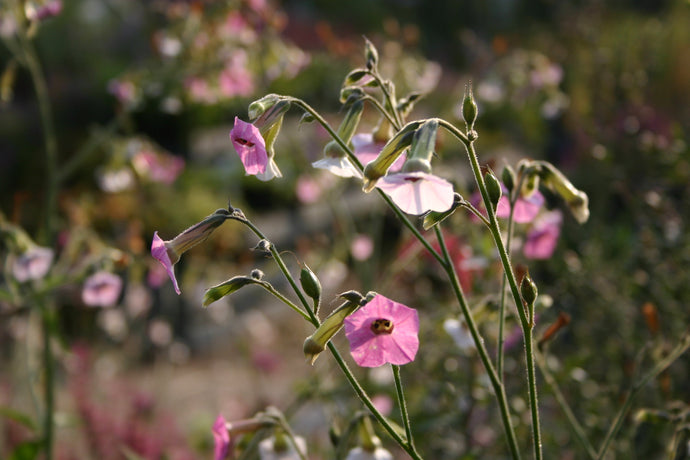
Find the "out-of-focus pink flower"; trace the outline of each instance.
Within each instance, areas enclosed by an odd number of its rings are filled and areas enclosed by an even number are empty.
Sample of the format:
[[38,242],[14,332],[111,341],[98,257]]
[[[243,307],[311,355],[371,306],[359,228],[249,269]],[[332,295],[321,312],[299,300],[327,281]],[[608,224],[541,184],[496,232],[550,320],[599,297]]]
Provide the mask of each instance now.
[[185,82],[185,86],[191,100],[198,103],[207,104],[213,104],[217,102],[217,96],[211,89],[207,81],[199,77],[190,77]]
[[385,394],[379,394],[372,396],[371,400],[373,405],[381,414],[385,416],[389,415],[392,411],[393,407],[393,401],[391,397]]
[[33,246],[16,258],[12,266],[12,272],[16,280],[20,282],[24,282],[30,280],[35,280],[43,278],[48,272],[52,264],[54,256],[54,251],[50,248],[38,246]]
[[252,76],[247,67],[247,58],[246,53],[242,50],[234,53],[226,64],[219,76],[219,85],[221,93],[226,97],[247,96],[251,95],[254,89]]
[[227,427],[227,423],[221,414],[219,414],[212,428],[214,439],[214,460],[224,460],[228,458],[228,455],[232,446],[231,438]]
[[366,260],[370,257],[373,252],[374,246],[373,240],[367,235],[361,234],[357,234],[353,239],[351,243],[350,250],[352,255],[355,260],[362,261]]
[[[384,142],[375,142],[372,133],[361,133],[353,135],[351,142],[354,148],[354,153],[363,165],[365,165],[377,158],[385,144]],[[404,154],[398,157],[388,171],[391,172],[396,172],[400,170],[405,162],[406,156]]]
[[381,295],[376,295],[372,300],[344,320],[345,334],[350,343],[350,348],[353,358],[358,365],[365,367],[377,367],[387,363],[400,365],[409,363],[414,360],[419,346],[418,332],[419,328],[419,321],[417,311],[402,304],[393,301]]
[[35,2],[27,2],[25,6],[26,19],[40,21],[59,15],[62,10],[63,5],[61,0],[51,0],[38,4]]
[[534,259],[547,259],[551,257],[556,247],[560,232],[562,221],[562,214],[560,210],[555,210],[542,214],[539,218],[535,220],[533,225],[526,235],[526,241],[523,247],[523,253],[527,258]]
[[140,176],[147,177],[152,181],[167,184],[172,184],[182,171],[184,169],[185,163],[181,157],[165,153],[155,152],[148,150],[142,150],[135,154],[132,160],[132,164],[135,170]]
[[114,96],[124,107],[130,108],[136,105],[139,97],[137,88],[132,81],[114,79],[109,81],[108,86],[108,92]]
[[[537,190],[527,197],[518,197],[515,203],[513,215],[514,221],[518,223],[527,223],[532,221],[536,217],[544,203],[545,200],[542,194]],[[508,218],[510,213],[510,206],[508,197],[505,195],[507,191],[504,186],[502,186],[504,195],[502,195],[496,208],[496,217]]]
[[104,271],[99,271],[89,277],[85,280],[82,292],[82,300],[86,305],[91,306],[109,307],[116,304],[120,295],[122,288],[122,279],[118,276],[112,273]]
[[265,145],[265,142],[259,130],[253,124],[244,122],[235,116],[234,126],[230,133],[230,137],[234,147],[240,158],[245,168],[246,174],[251,175],[261,174],[265,172],[268,162],[268,156]]
[[454,191],[451,183],[434,175],[421,172],[411,172],[409,173],[402,173],[388,174],[377,181],[376,186],[389,196],[401,210],[409,214],[420,215],[430,211],[436,211],[440,212],[448,210],[454,203]]
[[296,196],[301,203],[308,204],[318,201],[322,193],[322,186],[313,178],[307,175],[300,175],[297,180],[296,187]]

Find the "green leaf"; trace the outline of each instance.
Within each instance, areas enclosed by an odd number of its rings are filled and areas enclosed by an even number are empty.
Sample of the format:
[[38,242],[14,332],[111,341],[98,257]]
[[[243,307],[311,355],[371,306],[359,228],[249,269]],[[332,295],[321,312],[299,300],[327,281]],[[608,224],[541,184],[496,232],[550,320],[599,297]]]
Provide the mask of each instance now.
[[34,422],[31,417],[19,411],[6,406],[0,406],[0,416],[1,416],[14,421],[26,427],[35,432],[37,428]]
[[35,460],[40,452],[42,447],[42,442],[34,440],[32,441],[27,441],[19,444],[9,456],[7,460]]

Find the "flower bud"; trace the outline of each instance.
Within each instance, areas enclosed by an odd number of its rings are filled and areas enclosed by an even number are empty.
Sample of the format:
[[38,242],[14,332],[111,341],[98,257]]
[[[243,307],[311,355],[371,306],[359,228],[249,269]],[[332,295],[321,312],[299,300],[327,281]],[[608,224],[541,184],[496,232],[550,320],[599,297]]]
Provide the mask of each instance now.
[[474,124],[477,117],[478,111],[477,105],[475,101],[473,96],[472,85],[471,80],[466,87],[464,99],[463,101],[462,112],[464,120],[467,126],[468,131],[473,130]]
[[300,282],[303,290],[308,296],[316,301],[320,298],[322,290],[321,284],[316,276],[312,270],[305,264],[302,268],[300,274]]
[[378,52],[373,44],[367,39],[365,39],[365,53],[366,65],[367,69],[372,70],[376,68],[379,60]]
[[488,172],[484,177],[487,190],[493,209],[495,210],[500,199],[502,195],[502,191],[500,183],[496,177],[492,172]]
[[350,101],[359,100],[365,96],[365,92],[361,87],[357,86],[346,86],[341,89],[339,98],[340,102],[344,104]]
[[421,121],[413,121],[406,125],[388,141],[376,159],[367,164],[364,170],[364,179],[363,190],[368,193],[375,187],[377,180],[385,175],[388,170],[399,156],[411,145],[416,131],[422,123]]
[[[269,109],[273,108],[279,101],[280,103],[282,98],[280,95],[274,94],[269,94],[251,103],[248,108],[248,115],[250,120],[255,120],[262,115]],[[282,101],[283,103],[288,101]]]
[[312,335],[305,340],[303,347],[303,351],[308,362],[313,365],[319,354],[324,351],[327,344],[338,331],[343,327],[343,323],[346,317],[353,313],[360,306],[359,302],[354,302],[348,300],[330,314],[321,324]]
[[347,75],[343,84],[344,87],[351,86],[357,83],[368,75],[367,70],[363,69],[355,69]]
[[515,186],[515,172],[510,165],[506,165],[502,172],[502,180],[508,192],[512,192],[512,191]]
[[438,121],[434,119],[431,119],[426,121],[415,131],[408,158],[414,158],[427,160],[427,162],[430,162],[435,149],[436,135],[438,128]]
[[253,270],[250,276],[236,276],[224,282],[210,288],[205,291],[203,298],[203,307],[206,307],[212,303],[240,289],[245,286],[253,284],[266,285],[269,285],[257,275],[264,275],[258,270]]
[[536,285],[529,274],[530,273],[526,273],[522,279],[520,286],[520,289],[523,300],[530,306],[533,305],[537,298],[538,290]]

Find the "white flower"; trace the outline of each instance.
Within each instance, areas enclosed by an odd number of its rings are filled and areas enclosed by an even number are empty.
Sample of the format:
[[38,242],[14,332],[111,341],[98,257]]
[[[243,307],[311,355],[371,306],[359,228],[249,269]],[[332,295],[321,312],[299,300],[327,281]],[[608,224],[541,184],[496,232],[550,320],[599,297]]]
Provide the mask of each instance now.
[[391,453],[382,447],[378,447],[373,451],[366,450],[361,447],[356,447],[348,452],[346,460],[393,460],[393,457]]

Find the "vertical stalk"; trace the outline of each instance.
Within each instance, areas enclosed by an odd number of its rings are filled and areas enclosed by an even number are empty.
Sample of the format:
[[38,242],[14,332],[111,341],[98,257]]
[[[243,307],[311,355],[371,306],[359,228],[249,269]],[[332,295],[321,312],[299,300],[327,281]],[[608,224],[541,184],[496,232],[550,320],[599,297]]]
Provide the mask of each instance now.
[[[496,367],[499,378],[503,381],[504,357],[505,325],[506,294],[507,276],[504,272],[502,279],[499,309],[499,327],[497,345],[497,362]],[[506,251],[510,257],[510,255],[514,223],[514,208],[515,202],[511,196],[510,203],[510,209],[508,223],[506,242]]]
[[[52,246],[54,235],[54,219],[57,209],[57,160],[58,156],[57,141],[48,91],[43,70],[32,43],[23,27],[19,27],[18,36],[24,56],[23,60],[30,74],[37,98],[43,130],[45,150],[45,199],[43,233],[42,238],[46,244]],[[42,363],[44,374],[44,402],[45,406],[43,412],[43,444],[46,460],[52,460],[53,456],[54,432],[54,357],[52,347],[52,309],[47,299],[42,299],[40,308],[42,317],[41,327],[43,344],[42,357]]]
[[400,408],[401,416],[405,429],[408,445],[414,450],[414,443],[412,435],[410,419],[404,394],[403,387],[400,375],[400,365],[392,365],[398,402]]

